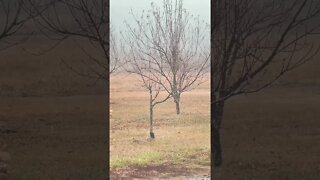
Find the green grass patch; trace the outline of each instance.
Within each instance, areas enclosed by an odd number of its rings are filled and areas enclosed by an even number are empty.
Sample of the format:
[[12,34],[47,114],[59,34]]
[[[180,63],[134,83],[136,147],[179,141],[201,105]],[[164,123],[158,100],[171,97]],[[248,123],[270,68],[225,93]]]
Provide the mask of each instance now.
[[172,151],[167,151],[157,152],[159,151],[145,153],[132,157],[125,157],[119,158],[112,160],[111,158],[110,165],[111,169],[122,168],[133,166],[144,166],[157,164],[170,163],[178,164],[183,163],[187,163],[198,164],[198,165],[210,163],[210,159],[209,156],[210,150],[207,148],[182,148],[184,149],[179,149]]
[[163,157],[161,153],[157,152],[149,152],[145,153],[131,157],[126,157],[120,158],[114,159],[116,160],[111,159],[110,164],[111,169],[118,168],[120,168],[132,166],[142,166],[150,164],[155,164],[153,163],[161,162],[161,160]]

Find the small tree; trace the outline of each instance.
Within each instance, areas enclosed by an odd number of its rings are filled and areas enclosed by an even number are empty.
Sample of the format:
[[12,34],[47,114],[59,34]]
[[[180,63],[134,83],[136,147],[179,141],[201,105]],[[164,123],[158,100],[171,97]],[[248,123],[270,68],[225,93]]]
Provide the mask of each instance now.
[[[130,44],[136,48],[134,50],[139,52],[140,60],[150,62],[153,75],[152,77],[157,77],[157,79],[149,79],[158,84],[169,94],[171,94],[176,105],[176,113],[180,115],[180,99],[182,93],[195,87],[201,83],[208,67],[209,57],[209,53],[204,53],[209,51],[209,32],[207,27],[198,17],[194,17],[188,13],[186,9],[183,8],[182,0],[163,0],[162,8],[158,7],[153,3],[151,3],[152,8],[145,14],[144,11],[139,18],[131,12],[135,25],[126,24],[128,31],[124,36],[128,43],[130,38]],[[158,79],[162,79],[161,83]]]
[[[160,82],[162,82],[160,78],[154,70],[154,66],[155,66],[151,61],[150,59],[144,59],[143,57],[143,53],[137,49],[138,48],[134,46],[132,42],[129,45],[129,47],[125,53],[127,57],[130,56],[130,60],[127,69],[128,72],[138,75],[141,82],[143,88],[148,91],[149,95],[149,109],[150,131],[150,138],[152,141],[155,137],[154,130],[154,107],[159,104],[163,103],[169,99],[172,95],[173,94],[168,94],[164,97],[159,96],[161,92],[165,86]],[[165,90],[164,93],[166,92]]]
[[212,32],[212,60],[211,65],[212,79],[211,88],[212,92],[211,96],[212,108],[211,114],[212,120],[212,162],[217,166],[222,165],[222,154],[220,138],[220,130],[223,117],[224,107],[226,100],[236,95],[257,92],[269,86],[287,72],[299,67],[308,61],[318,52],[318,48],[313,45],[308,38],[319,28],[319,23],[315,23],[315,19],[319,17],[320,9],[320,2],[312,0],[296,0],[288,1],[262,0],[258,1],[254,0],[238,0],[222,1],[214,0],[212,3],[213,7]]

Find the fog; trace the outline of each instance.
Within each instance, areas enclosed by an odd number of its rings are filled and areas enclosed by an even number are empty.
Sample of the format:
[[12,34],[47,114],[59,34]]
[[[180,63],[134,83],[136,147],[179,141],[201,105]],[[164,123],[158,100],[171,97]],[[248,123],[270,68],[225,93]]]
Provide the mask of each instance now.
[[[132,23],[132,18],[130,14],[129,13],[131,9],[136,14],[141,14],[142,10],[147,10],[151,8],[151,3],[154,2],[157,6],[161,6],[162,4],[162,0],[111,0],[110,3],[110,18],[112,25],[117,30],[121,29],[125,27],[123,22],[125,19],[128,23]],[[199,15],[200,19],[205,21],[205,22],[209,24],[210,22],[210,0],[183,0],[183,4],[185,9],[195,16]]]

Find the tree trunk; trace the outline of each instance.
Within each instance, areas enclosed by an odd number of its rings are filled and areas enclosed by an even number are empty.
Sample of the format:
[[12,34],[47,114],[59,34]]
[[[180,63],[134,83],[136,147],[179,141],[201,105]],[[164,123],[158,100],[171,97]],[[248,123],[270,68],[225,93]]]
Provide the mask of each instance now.
[[179,116],[180,112],[180,95],[176,95],[178,96],[174,98],[174,100],[176,107],[176,114],[178,114]]
[[[178,92],[177,81],[176,75],[176,71],[177,70],[173,70],[173,75],[172,90],[174,102],[176,106],[176,114],[179,115],[180,113],[180,92]],[[175,69],[177,66],[176,61],[177,63],[175,55],[173,55],[173,60],[175,63],[173,65],[173,69]]]
[[153,109],[154,107],[152,99],[152,91],[150,91],[150,138],[152,141],[155,137],[153,129]]
[[212,159],[214,166],[218,167],[218,166],[222,165],[222,149],[220,135],[220,130],[221,124],[223,117],[224,101],[220,101],[212,104],[212,110],[211,114],[212,118],[212,123],[213,123],[211,127],[212,127],[212,150],[213,154],[212,155]]

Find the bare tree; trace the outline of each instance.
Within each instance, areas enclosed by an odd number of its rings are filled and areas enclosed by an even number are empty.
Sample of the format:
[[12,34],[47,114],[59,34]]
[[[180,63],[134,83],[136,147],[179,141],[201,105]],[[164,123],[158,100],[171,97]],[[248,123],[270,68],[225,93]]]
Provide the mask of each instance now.
[[320,2],[313,0],[286,0],[282,1],[268,0],[234,0],[226,1],[214,0],[212,3],[213,7],[212,32],[212,56],[211,64],[212,80],[211,88],[212,92],[211,96],[212,108],[211,114],[212,120],[212,161],[216,167],[222,164],[222,153],[220,139],[220,130],[223,117],[224,107],[226,100],[236,95],[242,94],[253,93],[261,90],[272,84],[284,74],[302,65],[308,61],[317,53],[319,48],[310,41],[309,37],[315,33],[319,28],[319,23],[315,23],[320,14]]
[[180,114],[180,99],[182,93],[195,87],[201,83],[208,67],[209,61],[209,32],[205,23],[199,20],[199,17],[194,17],[183,8],[182,0],[163,0],[162,9],[151,2],[152,8],[145,13],[144,11],[140,17],[131,12],[134,21],[134,25],[126,23],[128,31],[123,35],[125,40],[134,47],[135,53],[139,53],[139,60],[142,64],[147,62],[151,64],[152,72],[152,77],[157,77],[157,79],[149,79],[154,82],[160,84],[165,91],[172,96],[176,105],[176,113]]
[[[105,80],[109,79],[109,73],[115,72],[115,67],[110,68],[109,55],[109,21],[108,14],[109,0],[94,0],[90,1],[82,0],[49,0],[45,1],[37,0],[28,0],[29,4],[28,8],[31,15],[37,16],[34,20],[38,26],[41,33],[53,40],[58,41],[53,47],[59,44],[66,39],[81,40],[77,44],[87,56],[87,58],[82,59],[82,63],[86,66],[87,70],[83,70],[77,69],[70,64],[64,61],[69,68],[79,75],[94,78]],[[84,47],[81,42],[89,42],[84,45],[91,45],[91,49],[95,52],[89,52],[88,47]]]
[[24,32],[20,31],[23,29],[30,18],[25,12],[23,8],[24,2],[21,0],[14,0],[10,1],[6,0],[0,0],[0,50],[3,50],[21,43],[22,42],[28,39],[28,37],[33,33],[25,31]]
[[110,29],[110,50],[109,48],[110,54],[110,68],[109,73],[111,74],[118,70],[125,64],[123,56],[121,56],[122,45],[120,40],[116,34],[115,35],[115,31],[111,26]]
[[167,94],[164,97],[159,94],[162,93],[166,93],[165,91],[163,92],[163,88],[162,84],[157,82],[161,82],[161,81],[158,76],[155,76],[153,68],[154,65],[150,62],[144,61],[140,61],[141,55],[134,50],[134,47],[131,46],[131,47],[128,54],[131,58],[130,64],[131,68],[131,72],[136,74],[138,75],[141,82],[143,88],[148,91],[149,95],[149,109],[150,131],[150,138],[152,141],[155,137],[154,130],[154,107],[159,104],[166,102],[171,96],[173,94]]

